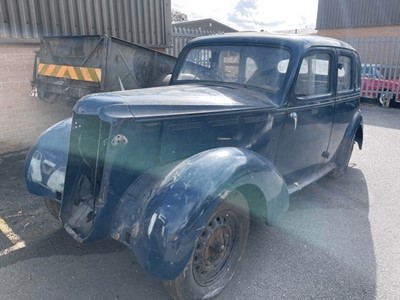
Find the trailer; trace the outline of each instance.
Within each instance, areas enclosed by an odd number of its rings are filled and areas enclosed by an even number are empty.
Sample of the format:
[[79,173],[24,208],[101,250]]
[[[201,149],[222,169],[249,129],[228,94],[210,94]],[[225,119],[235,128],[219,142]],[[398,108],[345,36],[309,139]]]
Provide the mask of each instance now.
[[158,51],[124,41],[113,37],[96,35],[94,36],[44,37],[41,41],[40,50],[36,56],[32,85],[34,95],[48,102],[53,102],[57,100],[69,100],[76,101],[86,95],[94,93],[143,88],[164,85],[168,84],[168,74],[171,74],[175,65],[176,58]]

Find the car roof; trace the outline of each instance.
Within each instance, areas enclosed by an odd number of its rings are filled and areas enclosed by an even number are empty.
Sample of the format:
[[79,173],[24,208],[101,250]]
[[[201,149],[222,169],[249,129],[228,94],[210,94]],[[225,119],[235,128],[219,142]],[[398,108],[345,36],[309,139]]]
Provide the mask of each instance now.
[[253,44],[251,43],[264,44],[276,44],[289,47],[290,48],[301,48],[306,49],[317,46],[333,47],[349,49],[354,51],[354,48],[347,43],[336,39],[314,35],[279,34],[260,32],[240,32],[236,33],[228,33],[217,35],[201,37],[196,38],[189,42],[190,45],[196,44],[229,43],[246,43]]

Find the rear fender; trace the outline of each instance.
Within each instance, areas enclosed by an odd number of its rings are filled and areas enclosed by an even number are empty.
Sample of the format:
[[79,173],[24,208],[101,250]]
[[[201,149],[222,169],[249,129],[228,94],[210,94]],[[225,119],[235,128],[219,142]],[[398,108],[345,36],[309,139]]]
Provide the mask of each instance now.
[[[127,244],[134,252],[140,263],[148,273],[165,280],[176,278],[184,268],[190,258],[195,242],[214,209],[231,191],[244,186],[254,186],[261,192],[265,202],[265,222],[274,223],[288,209],[288,194],[287,187],[283,179],[269,161],[252,151],[234,148],[218,148],[199,153],[179,163],[149,172],[131,185],[123,197],[115,215],[111,235],[115,239]],[[250,207],[252,199],[248,199]]]
[[347,166],[349,157],[348,158],[349,153],[348,151],[352,147],[351,143],[354,141],[357,143],[360,150],[362,149],[363,141],[363,120],[362,115],[360,110],[357,110],[347,128],[338,149],[337,150],[333,159],[334,163],[335,162],[337,167],[342,168]]
[[351,141],[354,135],[355,137],[355,141],[356,141],[358,145],[360,150],[362,149],[363,141],[363,118],[360,110],[358,109],[355,113],[353,117],[346,130],[344,137],[342,141],[342,144],[346,143],[346,141]]
[[25,159],[24,174],[26,185],[29,192],[33,194],[61,201],[61,196],[63,192],[65,177],[65,173],[67,161],[69,140],[72,119],[69,118],[54,125],[42,133],[30,149]]

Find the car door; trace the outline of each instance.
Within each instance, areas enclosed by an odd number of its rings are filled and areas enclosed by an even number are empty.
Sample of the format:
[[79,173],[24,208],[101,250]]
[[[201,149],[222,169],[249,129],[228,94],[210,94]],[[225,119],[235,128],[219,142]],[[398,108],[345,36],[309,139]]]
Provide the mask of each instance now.
[[286,118],[281,132],[275,164],[285,179],[288,185],[294,184],[310,176],[319,169],[324,162],[324,157],[326,157],[331,131],[334,109],[334,92],[333,85],[335,58],[335,49],[322,48],[320,49],[314,49],[305,54],[301,62],[291,95],[288,100]]
[[331,136],[328,152],[331,158],[337,150],[344,136],[346,130],[350,123],[359,104],[360,86],[360,71],[358,67],[359,63],[359,58],[354,51],[352,51],[345,49],[337,49],[338,57],[338,71],[336,76],[337,80],[336,85],[336,104]]

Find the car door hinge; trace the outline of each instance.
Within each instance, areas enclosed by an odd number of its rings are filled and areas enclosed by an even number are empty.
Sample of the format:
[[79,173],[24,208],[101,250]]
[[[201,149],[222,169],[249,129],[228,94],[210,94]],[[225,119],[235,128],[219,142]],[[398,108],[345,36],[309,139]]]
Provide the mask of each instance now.
[[325,151],[322,153],[322,157],[326,159],[328,159],[330,155],[331,154],[327,151]]

